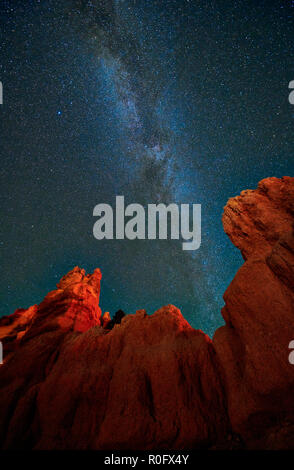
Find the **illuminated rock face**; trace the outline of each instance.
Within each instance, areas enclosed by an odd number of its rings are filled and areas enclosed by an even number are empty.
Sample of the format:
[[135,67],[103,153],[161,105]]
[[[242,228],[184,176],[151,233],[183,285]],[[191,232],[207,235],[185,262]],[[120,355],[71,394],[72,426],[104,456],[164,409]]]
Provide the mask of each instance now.
[[[256,191],[243,191],[240,196],[230,200],[224,210],[223,221],[224,227],[234,244],[241,250],[246,261],[237,273],[224,295],[225,306],[221,311],[227,325],[216,331],[213,342],[218,358],[223,368],[224,380],[228,402],[228,412],[233,429],[247,440],[262,438],[267,427],[274,427],[283,421],[294,420],[294,366],[289,363],[289,343],[294,337],[294,238],[293,233],[294,211],[294,178],[285,177],[281,179],[269,178],[260,182]],[[294,449],[294,434],[292,429],[292,446]],[[260,445],[268,445],[262,441]]]
[[288,362],[289,343],[294,337],[294,253],[293,222],[294,178],[268,178],[260,183],[257,191],[247,191],[229,201],[224,211],[223,224],[232,241],[242,252],[246,262],[239,270],[224,295],[225,303],[222,313],[226,324],[217,330],[212,341],[202,331],[193,329],[175,306],[169,305],[149,316],[142,310],[133,315],[118,315],[120,322],[112,320],[107,312],[102,317],[99,302],[101,272],[97,270],[90,276],[78,267],[62,278],[56,289],[47,295],[41,304],[0,319],[0,338],[4,346],[4,364],[0,366],[0,440],[3,448],[66,449],[173,449],[182,448],[233,447],[238,435],[244,447],[294,448],[294,366]]
[[200,446],[207,447],[222,438],[229,428],[225,408],[224,396],[212,342],[202,331],[192,329],[175,306],[169,305],[148,316],[144,310],[124,317],[120,324],[115,324],[111,330],[105,329],[98,324],[84,332],[70,330],[45,328],[38,334],[28,332],[21,340],[15,352],[9,355],[0,370],[1,396],[0,408],[1,424],[1,438],[5,448],[28,447],[47,449],[62,448],[105,449],[118,448],[149,449],[157,447],[178,448]]
[[224,209],[222,220],[224,229],[227,234],[235,246],[239,248],[245,260],[251,256],[264,256],[271,252],[275,244],[280,238],[284,234],[291,232],[294,220],[294,187],[293,178],[287,177],[280,179],[272,177],[260,181],[257,190],[248,190],[242,191],[240,196],[234,197],[230,199]]
[[19,309],[12,315],[0,318],[0,340],[8,342],[15,347],[19,344],[20,339],[26,339],[42,332],[57,329],[64,331],[77,331],[81,332],[86,331],[93,326],[100,325],[101,311],[99,304],[101,272],[97,268],[92,275],[86,275],[84,270],[76,267],[62,278],[57,285],[57,289],[48,293],[40,305],[35,305],[26,310],[24,309]]

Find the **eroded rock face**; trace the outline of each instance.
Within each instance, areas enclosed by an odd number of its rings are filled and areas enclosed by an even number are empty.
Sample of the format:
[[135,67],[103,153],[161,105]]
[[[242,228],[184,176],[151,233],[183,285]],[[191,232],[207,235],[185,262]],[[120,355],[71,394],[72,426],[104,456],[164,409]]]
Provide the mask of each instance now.
[[0,340],[4,345],[6,355],[20,346],[28,339],[47,331],[58,330],[63,333],[70,331],[77,331],[81,332],[86,331],[93,326],[100,325],[101,311],[99,304],[101,272],[97,268],[92,275],[86,275],[84,270],[76,267],[62,278],[57,285],[57,289],[48,293],[41,304],[32,306],[28,309],[18,309],[14,314],[0,318]]
[[0,368],[0,441],[3,448],[66,449],[172,449],[230,446],[236,436],[248,448],[294,448],[294,366],[288,362],[288,344],[294,337],[294,254],[293,221],[294,177],[281,179],[271,178],[262,181],[256,191],[246,191],[229,201],[224,211],[224,227],[234,244],[240,248],[246,261],[240,269],[224,295],[225,303],[222,313],[226,324],[217,330],[212,341],[202,331],[193,329],[175,306],[169,305],[148,316],[143,309],[125,317],[121,311],[112,321],[107,311],[102,318],[99,303],[101,273],[98,269],[90,276],[77,267],[62,278],[56,289],[47,295],[41,304],[0,319],[0,339],[4,345],[4,363]]
[[38,306],[34,305],[26,309],[17,309],[13,314],[0,318],[0,341],[5,344],[5,352],[6,354],[14,350],[20,339],[25,333],[31,325],[35,317]]
[[250,256],[254,255],[258,256],[263,254],[270,253],[275,243],[279,240],[281,235],[289,232],[293,226],[294,210],[294,189],[293,178],[287,177],[280,179],[272,177],[263,180],[259,182],[257,190],[246,190],[242,191],[240,196],[234,197],[230,199],[224,209],[222,220],[224,229],[227,234],[235,246],[239,248],[245,260]]
[[1,418],[0,439],[4,448],[69,449],[133,449],[206,447],[223,438],[229,427],[226,416],[224,396],[212,342],[204,333],[191,327],[176,307],[168,305],[149,317],[144,310],[125,317],[109,331],[104,329],[98,324],[82,333],[78,331],[47,330],[28,338],[7,360],[0,370],[1,390],[0,414]]
[[[228,405],[228,413],[234,431],[242,435],[247,442],[260,439],[261,445],[265,445],[263,439],[267,429],[288,420],[294,421],[294,366],[288,362],[289,343],[294,337],[294,245],[293,228],[294,178],[269,178],[260,182],[257,191],[243,191],[240,196],[230,200],[225,209],[223,218],[224,226],[233,242],[241,249],[246,260],[245,264],[240,268],[224,295],[225,306],[221,311],[227,325],[215,331],[213,343],[223,369]],[[292,441],[294,448],[294,434]]]

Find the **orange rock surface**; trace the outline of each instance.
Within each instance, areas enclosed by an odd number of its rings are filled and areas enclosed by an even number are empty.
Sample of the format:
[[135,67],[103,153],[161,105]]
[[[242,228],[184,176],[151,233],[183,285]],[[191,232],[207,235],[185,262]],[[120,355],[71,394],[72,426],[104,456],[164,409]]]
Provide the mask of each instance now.
[[[228,404],[228,413],[234,431],[242,435],[246,441],[261,439],[261,446],[268,445],[264,441],[265,430],[289,420],[294,422],[294,403],[292,398],[294,390],[294,367],[288,361],[289,343],[294,337],[294,238],[293,233],[294,211],[294,178],[286,177],[281,179],[269,178],[260,182],[256,191],[243,191],[239,197],[230,199],[224,211],[223,220],[224,228],[235,245],[241,250],[246,261],[237,273],[224,295],[225,307],[221,310],[227,326],[219,328],[214,335],[213,342],[218,358],[222,366]],[[294,433],[292,443],[294,449]]]
[[99,303],[101,273],[97,268],[91,276],[76,267],[61,279],[56,289],[48,294],[41,304],[0,319],[0,338],[4,347],[4,364],[0,366],[0,443],[4,449],[157,449],[232,448],[236,446],[250,448],[294,448],[294,366],[288,362],[289,342],[294,339],[294,178],[286,177],[281,179],[269,178],[260,182],[257,190],[243,191],[240,196],[230,199],[224,210],[223,226],[232,241],[242,252],[245,262],[224,294],[225,305],[222,312],[226,325],[216,330],[213,341],[201,331],[192,328],[176,307],[169,305],[148,316],[143,309],[132,315],[118,314],[120,324],[113,321],[107,311],[102,318]]

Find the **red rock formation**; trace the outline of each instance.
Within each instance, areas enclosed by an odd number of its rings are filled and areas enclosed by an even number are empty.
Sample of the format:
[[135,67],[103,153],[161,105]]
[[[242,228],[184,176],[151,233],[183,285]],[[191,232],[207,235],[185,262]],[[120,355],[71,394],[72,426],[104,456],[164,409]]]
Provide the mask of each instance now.
[[86,275],[85,270],[76,267],[62,278],[57,285],[57,289],[48,293],[39,306],[35,305],[26,310],[24,309],[19,309],[12,315],[0,318],[0,340],[4,342],[10,342],[14,348],[18,346],[20,338],[24,341],[43,332],[57,329],[63,331],[86,331],[93,326],[100,325],[101,310],[99,306],[101,272],[97,268],[92,275]]
[[293,224],[294,178],[268,178],[260,183],[257,191],[245,191],[229,201],[224,211],[223,222],[225,230],[246,260],[224,295],[225,305],[222,311],[226,324],[217,330],[212,341],[202,331],[191,328],[176,307],[169,305],[149,316],[143,311],[122,317],[121,323],[115,323],[106,313],[102,318],[99,303],[101,273],[97,269],[92,276],[77,268],[67,274],[41,304],[0,319],[0,337],[4,344],[4,363],[0,368],[0,441],[3,448],[65,449],[166,449],[233,446],[228,435],[238,435],[248,448],[294,448],[294,366],[288,362],[288,344],[294,337],[294,253]]
[[[294,246],[293,228],[294,212],[294,178],[285,177],[281,179],[269,178],[260,182],[256,191],[243,191],[240,196],[230,200],[225,208],[223,218],[224,227],[234,244],[240,248],[246,261],[237,273],[224,295],[225,306],[221,311],[227,325],[216,331],[213,342],[219,360],[223,368],[230,420],[234,431],[242,435],[246,442],[260,440],[260,446],[267,446],[264,435],[266,427],[271,428],[284,421],[294,421],[294,368],[288,361],[289,343],[294,337]],[[292,443],[294,449],[294,433]]]
[[107,328],[111,321],[111,317],[109,312],[105,312],[101,318],[101,323],[103,328]]
[[0,409],[0,440],[5,448],[72,449],[124,449],[175,448],[208,446],[221,439],[228,429],[223,392],[211,340],[205,334],[189,325],[176,307],[170,305],[149,316],[143,310],[126,317],[109,332],[98,325],[84,332],[44,329],[38,334],[24,336],[17,350],[6,359],[0,371],[1,394]]
[[257,190],[248,190],[242,191],[240,196],[234,197],[230,199],[225,207],[222,220],[224,229],[235,246],[240,249],[245,260],[252,255],[262,255],[270,252],[282,234],[290,232],[293,226],[294,204],[294,189],[293,178],[287,177],[280,179],[271,177],[260,181]]
[[0,341],[6,341],[6,344],[15,345],[16,341],[20,339],[31,325],[36,313],[38,305],[34,305],[26,309],[17,309],[13,314],[6,316],[0,318]]

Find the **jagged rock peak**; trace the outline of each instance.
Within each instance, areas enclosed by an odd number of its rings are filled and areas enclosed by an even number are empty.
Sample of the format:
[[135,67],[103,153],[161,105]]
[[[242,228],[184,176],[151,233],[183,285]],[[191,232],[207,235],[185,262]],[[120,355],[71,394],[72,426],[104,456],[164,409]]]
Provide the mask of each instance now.
[[294,178],[286,176],[280,179],[273,177],[267,178],[260,181],[256,190],[243,190],[239,196],[231,198],[225,206],[222,219],[224,230],[228,235],[235,246],[240,249],[245,260],[252,255],[264,255],[268,254],[281,235],[292,231],[293,227],[294,201]]

